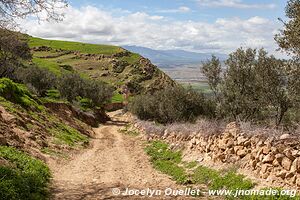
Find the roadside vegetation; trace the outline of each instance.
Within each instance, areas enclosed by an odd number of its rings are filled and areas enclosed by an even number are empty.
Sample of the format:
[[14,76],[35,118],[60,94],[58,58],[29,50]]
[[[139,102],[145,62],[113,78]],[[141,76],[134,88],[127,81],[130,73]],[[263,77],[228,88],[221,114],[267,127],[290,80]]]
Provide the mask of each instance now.
[[160,91],[158,91],[153,94],[142,95],[134,98],[129,106],[129,110],[143,120],[152,120],[156,121],[160,123],[166,123],[191,121],[195,121],[197,117],[201,116],[214,117],[214,106],[203,94],[196,92],[191,89],[185,89],[181,87],[170,87]]
[[[249,190],[254,189],[255,183],[244,176],[237,173],[235,169],[231,168],[223,170],[217,170],[204,166],[200,165],[195,161],[190,162],[186,162],[182,161],[182,155],[180,150],[175,151],[170,149],[169,145],[164,142],[160,141],[153,141],[149,142],[145,149],[146,153],[150,156],[150,160],[155,168],[163,173],[168,175],[175,181],[179,184],[184,185],[188,187],[197,187],[205,185],[207,187],[200,191],[205,192],[209,190],[231,190],[233,195],[223,196],[227,199],[236,199],[253,200],[257,199],[268,200],[281,200],[290,199],[290,196],[284,196],[279,195],[271,196],[258,196],[254,195],[234,197],[235,192],[241,190]],[[265,188],[264,190],[268,190],[272,189],[278,191],[282,190],[278,188]],[[295,199],[300,199],[299,195],[292,198]]]
[[252,124],[286,129],[293,132],[299,125],[300,121],[300,85],[299,42],[294,32],[299,33],[297,26],[300,20],[299,15],[300,6],[299,1],[290,0],[286,9],[286,15],[290,20],[286,22],[283,30],[275,38],[282,50],[290,53],[292,59],[286,60],[276,58],[263,49],[239,48],[228,56],[230,57],[223,63],[217,58],[214,55],[211,60],[204,62],[201,71],[206,76],[211,93],[211,95],[200,91],[194,93],[191,89],[175,88],[168,88],[162,91],[156,92],[150,95],[142,95],[134,99],[129,106],[130,111],[137,115],[141,120],[153,120],[165,124],[184,121],[193,122],[199,117],[206,118],[214,118],[218,120],[228,121],[251,122]]
[[7,200],[32,199],[38,200],[39,199],[46,199],[48,196],[48,185],[51,177],[50,172],[46,164],[39,160],[33,158],[25,153],[22,152],[11,147],[0,146],[0,159],[1,163],[0,168],[0,188],[1,186],[0,195],[0,199]]

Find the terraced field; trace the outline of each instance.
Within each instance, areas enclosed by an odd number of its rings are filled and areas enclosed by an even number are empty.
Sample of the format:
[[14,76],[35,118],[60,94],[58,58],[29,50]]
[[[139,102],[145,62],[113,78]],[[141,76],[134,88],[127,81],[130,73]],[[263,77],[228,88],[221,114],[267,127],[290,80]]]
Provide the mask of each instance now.
[[134,94],[141,92],[146,92],[151,91],[175,84],[173,80],[168,77],[165,73],[160,70],[147,59],[135,53],[130,52],[120,47],[107,45],[90,44],[74,42],[41,39],[39,38],[29,37],[29,45],[33,53],[33,63],[41,67],[48,69],[59,76],[64,73],[76,71],[84,77],[101,80],[111,84],[116,87],[117,91],[125,85],[129,88],[130,92]]

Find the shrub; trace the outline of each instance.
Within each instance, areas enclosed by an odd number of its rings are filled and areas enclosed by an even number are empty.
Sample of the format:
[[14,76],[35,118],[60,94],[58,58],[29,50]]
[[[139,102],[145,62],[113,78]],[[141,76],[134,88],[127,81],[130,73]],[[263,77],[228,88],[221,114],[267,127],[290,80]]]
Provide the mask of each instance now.
[[47,90],[49,90],[55,88],[57,84],[57,78],[55,74],[46,69],[37,67],[35,66],[31,66],[33,67],[24,68],[20,68],[16,71],[16,75],[18,79],[30,87],[33,87],[38,94],[38,95],[42,96],[46,95]]
[[17,68],[18,67],[22,65],[22,61],[31,59],[31,56],[30,49],[26,41],[22,40],[22,35],[5,29],[0,29],[0,77],[15,78],[14,76],[14,72]]
[[79,74],[75,73],[70,73],[72,74],[65,74],[61,77],[58,85],[58,89],[60,92],[62,97],[66,98],[67,100],[71,102],[75,100],[77,100],[78,97],[90,99],[93,103],[93,106],[102,106],[105,102],[110,100],[113,94],[114,89],[110,86],[104,82],[101,81],[85,79],[81,78]]
[[82,96],[84,80],[80,77],[80,75],[76,73],[71,73],[69,74],[63,74],[59,81],[58,88],[59,92],[60,92],[62,97],[66,98],[67,100],[71,102],[77,98],[75,97]]
[[170,123],[178,121],[194,121],[197,117],[201,115],[210,116],[210,117],[214,115],[214,109],[212,105],[208,103],[207,99],[201,94],[194,91],[190,89],[185,89],[180,87],[170,88],[172,87],[156,92],[152,95],[148,94],[138,96],[130,103],[129,108],[132,113],[136,115],[143,120],[154,120],[160,123]]
[[47,90],[46,93],[46,97],[50,98],[51,99],[56,99],[56,100],[60,99],[61,96],[59,91],[55,89],[50,89],[52,90]]
[[81,96],[85,98],[90,99],[94,105],[95,106],[100,106],[104,104],[106,102],[110,101],[113,95],[114,89],[113,87],[104,82],[96,80],[84,80],[83,85],[83,93]]
[[46,199],[47,195],[47,188],[50,178],[50,172],[47,166],[43,162],[33,158],[26,154],[22,152],[10,147],[0,146],[0,158],[1,158],[9,162],[9,166],[4,165],[0,167],[0,188],[1,186],[0,195],[0,199],[6,200],[17,199],[27,199],[29,200],[34,199]]

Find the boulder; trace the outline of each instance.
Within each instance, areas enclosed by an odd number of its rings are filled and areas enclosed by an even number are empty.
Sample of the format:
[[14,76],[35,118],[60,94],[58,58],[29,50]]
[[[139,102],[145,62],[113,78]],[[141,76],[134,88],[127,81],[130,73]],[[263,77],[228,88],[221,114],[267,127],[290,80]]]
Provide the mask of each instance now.
[[286,170],[282,170],[276,173],[276,177],[279,177],[283,179],[286,177],[287,171]]
[[289,158],[285,157],[284,157],[281,162],[281,165],[285,170],[290,171],[292,163],[292,162]]
[[244,149],[239,150],[237,151],[237,155],[242,158],[243,157],[247,155],[247,151]]
[[237,139],[237,144],[239,145],[243,145],[247,140],[248,139],[243,136],[239,136]]
[[273,154],[269,154],[265,156],[262,161],[264,163],[272,163],[274,161],[275,157]]
[[279,139],[282,140],[290,139],[291,138],[290,134],[284,134],[282,135],[281,135]]
[[300,172],[300,158],[298,158],[300,157],[296,158],[293,162],[291,166],[291,172]]

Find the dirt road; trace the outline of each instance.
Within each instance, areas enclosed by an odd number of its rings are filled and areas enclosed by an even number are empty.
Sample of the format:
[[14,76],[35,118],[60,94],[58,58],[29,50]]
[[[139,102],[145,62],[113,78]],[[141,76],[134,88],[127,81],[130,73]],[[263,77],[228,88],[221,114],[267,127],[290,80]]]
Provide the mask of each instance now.
[[[125,188],[136,189],[165,189],[169,187],[174,189],[183,187],[178,186],[167,176],[156,171],[151,165],[148,158],[143,149],[143,142],[137,138],[123,134],[117,131],[126,124],[119,119],[114,112],[113,121],[94,130],[96,134],[96,138],[92,140],[92,147],[73,157],[68,162],[54,165],[49,165],[53,172],[53,199],[86,199],[90,200],[95,199],[136,199],[132,196],[115,195],[111,192],[113,188],[118,188],[122,191],[125,191]],[[165,199],[161,197],[155,199]]]

